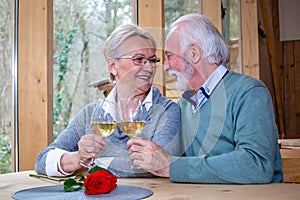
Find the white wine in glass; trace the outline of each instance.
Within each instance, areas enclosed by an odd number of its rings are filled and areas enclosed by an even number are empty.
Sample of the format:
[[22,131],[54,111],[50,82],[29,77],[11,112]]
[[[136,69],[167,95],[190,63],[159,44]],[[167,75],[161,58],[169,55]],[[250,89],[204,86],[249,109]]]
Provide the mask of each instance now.
[[93,111],[91,118],[91,126],[94,133],[104,138],[107,137],[112,134],[116,127],[116,120],[114,119],[116,111],[116,106],[115,102],[110,101],[106,99],[100,99]]
[[92,129],[94,132],[96,134],[104,138],[110,135],[114,131],[116,127],[116,123],[105,122],[101,122],[97,123],[98,122],[93,122],[91,123]]
[[135,137],[139,135],[142,131],[142,130],[144,127],[145,121],[126,121],[122,122],[120,121],[119,120],[118,125],[124,134],[125,134],[130,137]]
[[142,131],[144,127],[145,121],[145,114],[140,99],[119,99],[118,102],[118,118],[117,123],[122,132],[130,137],[135,137],[139,135]]
[[[140,99],[119,99],[118,102],[118,108],[117,106],[118,113],[118,117],[117,124],[118,126],[124,134],[132,138],[133,137],[137,137],[142,131],[144,127],[145,123],[145,113],[141,102]],[[132,165],[130,169],[142,169],[141,167]]]

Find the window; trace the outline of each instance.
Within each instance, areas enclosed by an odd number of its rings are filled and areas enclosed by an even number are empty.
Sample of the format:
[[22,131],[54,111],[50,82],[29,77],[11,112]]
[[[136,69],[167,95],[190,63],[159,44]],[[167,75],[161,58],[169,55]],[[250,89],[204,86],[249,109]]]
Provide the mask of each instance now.
[[164,0],[164,5],[165,23],[165,28],[167,29],[169,28],[171,23],[181,16],[190,13],[199,13],[199,9],[198,11],[199,5],[199,0]]
[[1,97],[0,98],[0,128],[1,126],[0,133],[0,173],[7,173],[11,172],[11,153],[12,147],[11,142],[11,138],[13,138],[11,134],[11,122],[12,102],[12,98],[11,91],[12,93],[11,66],[11,51],[11,20],[12,0],[2,0],[0,3],[0,64],[0,77],[1,75],[0,93]]
[[230,70],[231,70],[242,73],[241,49],[240,30],[240,5],[239,0],[222,0],[222,4],[223,8],[222,12],[223,34],[224,37],[229,47],[230,51],[230,59],[229,66]]
[[87,104],[93,101],[96,88],[87,86],[92,82],[109,79],[109,75],[106,63],[102,53],[102,44],[114,29],[118,25],[132,22],[132,0],[112,0],[108,1],[98,0],[85,0],[79,1],[67,0],[54,0],[54,39],[53,43],[54,53],[54,105],[53,109],[54,125],[54,136],[57,136],[66,126],[72,117],[82,109]]
[[[199,13],[199,4],[198,6],[199,1],[197,0],[164,0],[164,7],[165,21],[165,25],[166,35],[168,32],[168,28],[170,27],[171,23],[181,16],[190,13]],[[176,101],[177,101],[179,97],[181,97],[182,92],[177,90],[176,87],[176,81],[174,77],[170,77],[169,75],[165,76],[166,80],[166,96],[170,99]]]

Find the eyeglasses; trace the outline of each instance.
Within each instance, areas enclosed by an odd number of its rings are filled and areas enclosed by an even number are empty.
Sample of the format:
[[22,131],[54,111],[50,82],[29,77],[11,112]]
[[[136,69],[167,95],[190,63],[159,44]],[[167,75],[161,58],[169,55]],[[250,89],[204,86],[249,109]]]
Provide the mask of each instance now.
[[148,58],[148,59],[142,56],[138,55],[135,55],[131,56],[123,56],[116,58],[119,59],[131,59],[134,65],[140,66],[144,66],[147,62],[148,60],[152,68],[153,67],[157,67],[157,63],[161,62],[160,61],[160,58],[152,57],[153,58]]

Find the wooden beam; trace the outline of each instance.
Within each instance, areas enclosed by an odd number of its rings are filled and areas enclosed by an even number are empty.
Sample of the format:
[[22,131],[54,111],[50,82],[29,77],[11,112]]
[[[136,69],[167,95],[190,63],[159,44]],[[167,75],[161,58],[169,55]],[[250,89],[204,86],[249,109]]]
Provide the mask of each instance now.
[[34,169],[34,165],[36,157],[40,150],[46,147],[52,139],[52,118],[53,106],[52,93],[53,81],[52,64],[53,24],[53,1],[45,0],[27,0],[25,1],[19,1],[19,27],[18,66],[18,91],[19,97],[18,101],[19,113],[19,171]]
[[275,106],[277,110],[278,115],[279,129],[280,135],[284,134],[284,128],[283,113],[280,94],[279,83],[277,69],[278,63],[276,60],[276,55],[279,55],[278,54],[275,47],[276,47],[275,40],[273,37],[274,29],[273,31],[272,20],[272,12],[270,6],[270,2],[266,2],[269,0],[262,0],[260,1],[261,5],[263,18],[265,31],[267,36],[266,40],[268,49],[271,66],[272,77],[275,93]]
[[257,0],[242,0],[241,2],[240,0],[241,20],[240,26],[241,26],[242,49],[242,60],[243,74],[246,74],[259,79],[260,78],[259,73],[259,49],[258,26],[258,19],[257,4]]
[[[201,13],[210,19],[217,28],[221,34],[222,32],[222,26],[221,9],[221,0],[202,0],[202,5],[199,7],[202,8],[202,11],[199,12]],[[201,4],[201,1],[200,2]]]
[[160,67],[158,67],[156,71],[156,75],[154,79],[154,85],[160,89],[161,93],[165,95],[166,94],[165,90],[165,77],[163,67],[163,63],[164,35],[164,1],[162,0],[138,0],[137,2],[138,14],[137,21],[138,25],[139,25],[148,30],[152,34],[155,39],[157,43],[157,54],[161,59]]

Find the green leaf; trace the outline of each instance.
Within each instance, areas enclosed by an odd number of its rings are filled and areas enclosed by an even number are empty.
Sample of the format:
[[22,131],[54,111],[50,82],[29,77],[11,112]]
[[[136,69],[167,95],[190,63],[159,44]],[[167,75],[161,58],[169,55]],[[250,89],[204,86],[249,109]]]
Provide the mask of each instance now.
[[79,181],[82,181],[83,182],[86,177],[87,176],[83,175],[81,177],[80,175]]
[[97,166],[96,166],[92,168],[88,171],[88,174],[90,174],[100,170],[106,170],[107,172],[107,170],[101,167]]
[[83,189],[84,185],[83,187],[83,182],[76,181],[72,178],[69,179],[64,182],[64,191],[67,192],[72,192],[77,191],[81,189]]

